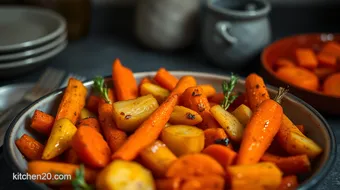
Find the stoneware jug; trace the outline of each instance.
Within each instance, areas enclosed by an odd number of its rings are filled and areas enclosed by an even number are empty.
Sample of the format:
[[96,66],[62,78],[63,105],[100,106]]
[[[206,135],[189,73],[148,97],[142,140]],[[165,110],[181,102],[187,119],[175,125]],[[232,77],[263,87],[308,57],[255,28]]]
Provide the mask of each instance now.
[[209,58],[218,66],[229,69],[232,68],[242,68],[251,60],[260,53],[263,48],[271,41],[271,33],[270,24],[267,16],[271,9],[270,4],[264,0],[207,0],[204,1],[202,17],[201,40],[203,50],[207,56]]

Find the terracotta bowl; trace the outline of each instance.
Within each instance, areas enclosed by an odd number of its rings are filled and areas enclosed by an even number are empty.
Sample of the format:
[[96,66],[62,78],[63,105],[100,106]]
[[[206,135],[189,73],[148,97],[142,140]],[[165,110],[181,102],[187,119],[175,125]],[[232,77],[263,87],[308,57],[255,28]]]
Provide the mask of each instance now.
[[340,34],[326,34],[319,33],[315,34],[305,34],[292,36],[281,39],[277,41],[266,47],[262,53],[261,57],[262,67],[262,74],[268,83],[277,86],[290,86],[290,92],[308,103],[321,112],[332,114],[340,115],[340,97],[330,96],[317,91],[312,91],[301,88],[287,83],[277,77],[273,68],[273,64],[280,58],[289,58],[294,60],[294,52],[297,47],[310,48],[316,49],[320,48],[322,44],[330,40],[340,42]]
[[[303,101],[288,93],[283,99],[282,104],[285,114],[295,123],[304,125],[309,137],[322,147],[324,151],[312,164],[312,171],[306,176],[301,176],[302,182],[300,185],[299,189],[303,190],[312,189],[319,184],[322,180],[329,172],[335,160],[336,150],[336,145],[334,133],[323,117],[313,108]],[[63,94],[63,88],[41,98],[33,103],[21,112],[12,122],[5,136],[4,149],[5,160],[14,172],[18,172],[25,173],[27,168],[27,162],[15,144],[15,140],[19,138],[25,133],[42,142],[46,140],[29,127],[31,118],[35,110],[38,109],[50,114],[55,115]],[[199,84],[212,84],[217,89],[221,89],[221,84],[223,80],[230,80],[230,76],[224,76],[212,74],[193,72],[189,72],[173,71],[172,74],[179,78],[186,75],[190,75],[194,76]],[[136,73],[135,76],[138,82],[143,78],[147,76],[154,76],[156,72],[146,72],[142,73]],[[243,92],[245,89],[245,83],[244,79],[240,79],[235,89],[236,91]],[[37,184],[31,181],[25,181],[35,189],[47,189],[48,187],[43,184]],[[277,88],[268,86],[268,90],[271,96],[275,95],[277,91]],[[90,81],[83,84],[90,90],[94,83]],[[112,84],[111,77],[107,77],[106,81],[108,85]]]

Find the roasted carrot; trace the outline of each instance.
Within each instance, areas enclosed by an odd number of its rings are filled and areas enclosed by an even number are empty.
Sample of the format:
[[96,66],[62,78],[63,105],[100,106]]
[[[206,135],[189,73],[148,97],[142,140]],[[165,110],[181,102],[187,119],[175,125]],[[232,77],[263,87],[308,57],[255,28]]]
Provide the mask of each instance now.
[[[71,175],[71,179],[64,179],[60,185],[63,184],[70,184],[72,179],[73,180],[76,176],[76,170],[80,167],[79,165],[63,163],[58,162],[44,161],[30,161],[32,162],[28,162],[28,167],[27,172],[32,175],[38,175],[43,176],[50,173],[53,175],[56,174],[60,174]],[[96,179],[97,175],[97,171],[87,168],[85,168],[85,173],[84,178],[86,182],[90,183],[94,183]],[[57,184],[58,181],[50,181],[50,177],[49,179],[48,177],[44,179],[40,178],[35,182],[42,183]]]
[[154,79],[158,84],[164,88],[165,88],[171,91],[174,90],[179,80],[165,69],[166,68],[160,68],[157,72],[154,78]]
[[231,181],[231,190],[262,190],[266,189],[271,190],[276,190],[280,184],[282,179],[282,174],[275,164],[268,162],[261,162],[261,163],[246,165],[236,165],[228,167],[226,172]]
[[302,88],[314,91],[318,89],[319,85],[319,81],[316,75],[312,72],[304,68],[298,67],[284,67],[280,69],[276,72],[276,76],[282,80],[286,82],[299,87]]
[[247,76],[245,84],[246,86],[246,97],[248,101],[249,105],[249,106],[253,111],[265,100],[270,99],[269,94],[266,88],[266,86],[263,80],[263,78],[258,75],[254,73],[251,74]]
[[216,94],[216,90],[212,85],[208,84],[205,84],[201,85],[197,85],[203,89],[203,91],[207,98],[212,97]]
[[109,147],[103,137],[95,128],[83,126],[80,126],[77,131],[75,135],[73,136],[72,143],[71,142],[72,147],[82,161],[88,165],[94,168],[102,168],[106,166],[110,161],[110,156],[111,152]]
[[32,160],[39,160],[41,159],[44,148],[44,146],[40,143],[30,136],[26,134],[25,134],[15,141],[15,143],[16,145],[20,151],[27,159]]
[[224,98],[224,94],[222,93],[216,93],[211,97],[209,98],[209,102],[213,102],[217,104],[221,104]]
[[337,62],[337,57],[326,53],[322,53],[322,52],[318,54],[317,57],[318,60],[320,65],[327,67],[332,67],[336,66]]
[[295,67],[295,63],[292,61],[288,59],[283,58],[279,58],[275,63],[275,66],[277,69],[283,67]]
[[185,90],[181,97],[181,101],[184,106],[189,108],[195,111],[200,114],[203,119],[202,123],[199,124],[200,127],[204,129],[209,128],[216,128],[220,126],[217,122],[212,116],[210,112],[210,106],[208,100],[205,95],[202,88],[198,86],[193,86],[195,87],[190,87]]
[[200,153],[196,153],[194,154],[187,154],[178,158],[178,159],[171,164],[166,173],[166,177],[177,177],[186,178],[190,176],[208,176],[214,174],[223,176],[225,173],[223,167],[215,160],[211,157],[205,154]]
[[157,179],[155,181],[156,189],[159,190],[180,190],[182,179],[178,177],[174,177],[176,178]]
[[315,54],[312,49],[306,48],[297,48],[295,54],[296,52],[296,57],[298,61],[299,66],[309,69],[313,69],[317,67],[318,66],[318,62]]
[[314,69],[314,73],[320,80],[324,80],[325,79],[330,75],[336,73],[337,71],[336,67],[320,67],[322,68],[318,68]]
[[127,136],[125,132],[117,128],[112,116],[113,109],[111,104],[103,104],[99,107],[98,111],[99,119],[101,126],[102,131],[105,138],[110,148],[112,153],[118,150],[125,142],[127,138]]
[[210,145],[201,152],[210,156],[220,163],[222,167],[223,166],[225,168],[230,165],[232,165],[236,157],[237,153],[230,149],[225,146],[218,144],[212,144],[214,145]]
[[177,94],[173,95],[170,95],[165,102],[164,102],[152,113],[148,119],[144,121],[141,125],[128,139],[113,155],[112,158],[114,159],[133,160],[137,156],[139,152],[145,148],[157,139],[165,125],[168,121],[173,110],[178,101],[178,95]]
[[190,177],[186,179],[181,183],[183,183],[181,186],[181,190],[224,190],[225,186],[225,181],[223,177],[219,175],[210,175],[208,176],[198,176]]
[[77,154],[73,148],[71,148],[65,152],[64,158],[66,163],[77,164],[81,163],[80,162],[79,157],[78,158]]
[[78,123],[78,128],[82,126],[86,126],[95,128],[98,132],[101,132],[100,125],[97,119],[95,118],[88,118],[80,120],[79,125]]
[[[210,145],[219,143],[224,141],[224,142],[228,141],[229,142],[228,137],[224,129],[220,128],[209,128],[204,130],[205,140],[205,147],[208,147]],[[231,149],[232,149],[232,147],[231,143],[228,143],[229,144],[224,144]]]
[[287,91],[283,88],[280,88],[278,93],[274,100],[268,99],[263,101],[258,107],[253,114],[245,129],[238,156],[237,163],[240,164],[253,164],[257,163],[270,145],[279,129],[282,121],[283,110],[280,104],[281,100]]
[[289,175],[290,174],[301,174],[310,172],[311,168],[311,164],[309,160],[307,155],[301,155],[284,157],[273,155],[274,154],[265,153],[261,158],[261,160],[267,162],[271,162],[277,165],[280,170],[285,174]]
[[298,183],[297,176],[295,175],[291,175],[283,177],[280,185],[277,189],[278,190],[296,190],[299,184]]
[[301,133],[305,134],[305,130],[304,125],[296,125],[296,126],[301,132]]
[[87,100],[86,104],[86,108],[90,111],[94,113],[96,113],[98,109],[98,106],[100,99],[99,97],[94,95],[90,95]]
[[191,87],[196,86],[197,82],[196,84],[196,79],[192,76],[185,76],[181,77],[176,86],[172,91],[170,95],[178,94],[176,95],[181,96],[187,88]]
[[340,96],[340,73],[337,73],[332,75],[328,77],[327,77],[323,85],[323,89],[325,94],[336,96]]
[[321,53],[323,53],[331,55],[338,57],[340,57],[340,47],[339,43],[332,41],[330,42],[329,42],[322,48]]
[[52,129],[54,121],[54,117],[50,115],[39,110],[35,110],[35,111],[33,115],[31,123],[31,127],[36,130],[36,131],[40,133],[48,136],[50,133]]
[[119,59],[115,59],[112,66],[112,78],[114,86],[114,90],[118,101],[134,99],[138,97],[138,88],[136,80],[134,77],[133,72],[128,68],[124,67],[121,63]]

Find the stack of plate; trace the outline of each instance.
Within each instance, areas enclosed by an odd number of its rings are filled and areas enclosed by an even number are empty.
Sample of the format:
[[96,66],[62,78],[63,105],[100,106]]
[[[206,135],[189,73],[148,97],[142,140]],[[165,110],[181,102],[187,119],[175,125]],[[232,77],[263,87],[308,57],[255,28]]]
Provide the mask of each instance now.
[[0,8],[0,78],[3,77],[12,76],[25,73],[48,61],[45,61],[61,52],[67,45],[67,38],[66,21],[62,16],[52,10],[29,7],[24,7],[4,6]]

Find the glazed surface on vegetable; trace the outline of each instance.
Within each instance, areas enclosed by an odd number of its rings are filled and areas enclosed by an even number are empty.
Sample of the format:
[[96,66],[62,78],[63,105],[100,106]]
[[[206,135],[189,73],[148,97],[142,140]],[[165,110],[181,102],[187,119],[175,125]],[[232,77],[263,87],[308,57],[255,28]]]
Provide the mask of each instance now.
[[[288,91],[281,87],[275,98],[271,99],[262,77],[254,73],[247,76],[243,95],[233,90],[239,77],[232,74],[230,80],[221,82],[220,88],[216,88],[211,84],[198,84],[194,76],[185,76],[177,78],[164,68],[160,68],[155,75],[144,78],[138,84],[130,69],[125,67],[117,58],[112,65],[113,87],[109,86],[102,77],[96,77],[92,89],[88,92],[80,80],[71,79],[64,93],[55,116],[36,110],[31,119],[30,127],[38,134],[47,138],[45,143],[25,134],[16,140],[17,148],[29,162],[27,172],[31,174],[54,173],[71,175],[72,179],[62,181],[40,180],[35,183],[43,183],[54,189],[77,189],[136,190],[237,190],[245,189],[266,190],[296,189],[302,181],[297,180],[299,175],[308,175],[313,165],[313,160],[322,154],[322,148],[306,135],[303,123],[295,124],[285,115],[280,101]],[[302,67],[317,68],[318,60],[323,59],[326,64],[332,64],[332,60],[324,55],[313,56],[311,51],[302,49],[297,52]],[[336,75],[326,83],[328,93],[338,93],[334,89],[338,76]],[[280,65],[286,69],[293,68],[292,63],[287,60],[281,60]],[[330,44],[327,51],[334,51],[334,44]],[[313,89],[316,84],[308,83]],[[281,71],[285,77],[288,71]]]

